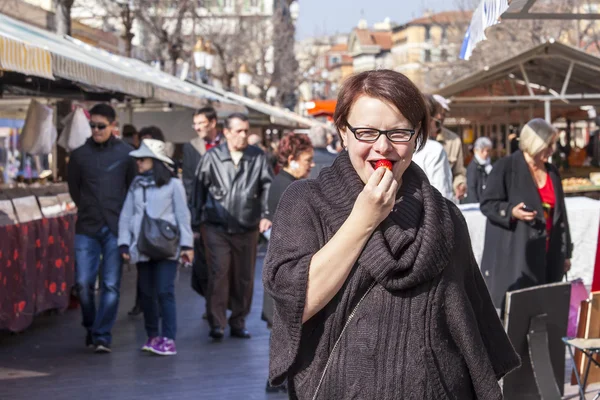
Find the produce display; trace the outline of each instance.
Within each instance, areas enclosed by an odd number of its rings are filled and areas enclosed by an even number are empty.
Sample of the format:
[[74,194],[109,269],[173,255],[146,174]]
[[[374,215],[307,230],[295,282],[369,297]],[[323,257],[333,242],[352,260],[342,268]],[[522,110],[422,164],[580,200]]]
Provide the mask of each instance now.
[[590,179],[584,178],[579,178],[573,177],[571,178],[563,179],[562,182],[563,188],[571,188],[585,186],[593,186],[593,184]]

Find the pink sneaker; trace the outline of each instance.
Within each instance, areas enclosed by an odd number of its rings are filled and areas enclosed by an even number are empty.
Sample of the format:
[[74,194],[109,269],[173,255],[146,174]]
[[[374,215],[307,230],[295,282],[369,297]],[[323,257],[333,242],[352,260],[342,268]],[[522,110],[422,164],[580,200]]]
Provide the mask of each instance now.
[[152,351],[151,349],[158,345],[162,338],[158,337],[154,337],[152,338],[148,338],[147,342],[144,345],[141,349],[141,351],[151,352]]
[[149,351],[155,354],[165,356],[173,355],[177,354],[176,348],[174,340],[166,338],[161,338],[159,342],[155,345],[151,347]]

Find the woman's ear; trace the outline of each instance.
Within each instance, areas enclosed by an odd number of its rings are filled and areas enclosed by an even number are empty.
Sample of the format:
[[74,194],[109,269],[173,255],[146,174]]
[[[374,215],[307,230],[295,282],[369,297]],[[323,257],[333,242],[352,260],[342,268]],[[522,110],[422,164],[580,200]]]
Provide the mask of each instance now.
[[347,141],[348,129],[346,128],[342,129],[344,130],[339,130],[339,135],[341,142],[342,147],[345,149],[347,148],[348,139]]
[[287,165],[290,165],[291,163],[294,159],[293,155],[289,155],[291,156],[288,156],[287,161]]

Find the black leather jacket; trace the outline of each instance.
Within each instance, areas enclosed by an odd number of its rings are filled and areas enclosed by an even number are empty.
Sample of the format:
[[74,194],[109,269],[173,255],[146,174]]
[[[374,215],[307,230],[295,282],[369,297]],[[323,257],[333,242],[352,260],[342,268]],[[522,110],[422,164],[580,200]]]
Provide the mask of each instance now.
[[268,206],[268,194],[273,178],[273,173],[265,154],[259,147],[249,146],[244,150],[242,159],[236,168],[226,142],[208,151],[202,158],[197,168],[194,193],[191,200],[194,231],[198,231],[201,224],[208,224],[222,229],[228,233],[242,233],[257,229],[262,218],[270,218]]

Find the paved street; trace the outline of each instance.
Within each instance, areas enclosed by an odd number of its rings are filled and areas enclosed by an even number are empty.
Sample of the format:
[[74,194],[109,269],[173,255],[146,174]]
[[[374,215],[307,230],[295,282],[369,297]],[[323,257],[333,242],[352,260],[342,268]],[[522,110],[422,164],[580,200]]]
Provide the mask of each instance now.
[[247,325],[254,337],[247,341],[227,337],[222,343],[213,343],[208,337],[208,326],[201,318],[205,303],[190,287],[190,270],[181,271],[177,284],[178,337],[177,342],[178,356],[161,358],[138,351],[145,339],[142,316],[132,318],[126,315],[133,303],[136,272],[125,270],[119,317],[114,329],[113,353],[109,355],[96,355],[84,347],[84,330],[80,326],[80,310],[68,311],[64,315],[39,317],[27,331],[18,335],[0,333],[0,400],[22,400],[50,399],[57,400],[140,399],[283,399],[288,397],[280,394],[267,395],[264,390],[267,376],[269,332],[260,317],[263,291],[260,281],[262,262],[260,257],[257,268],[254,305]]

